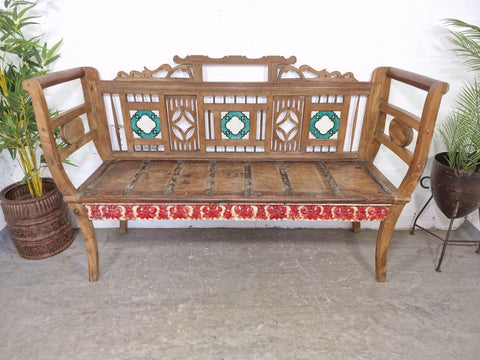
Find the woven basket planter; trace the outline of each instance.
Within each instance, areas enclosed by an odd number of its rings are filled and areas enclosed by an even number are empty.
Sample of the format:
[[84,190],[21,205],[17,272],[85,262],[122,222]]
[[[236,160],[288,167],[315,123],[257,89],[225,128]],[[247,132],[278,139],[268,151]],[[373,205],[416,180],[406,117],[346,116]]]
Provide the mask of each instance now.
[[2,208],[9,232],[20,256],[26,259],[39,259],[52,256],[61,252],[70,246],[74,239],[73,227],[70,220],[68,208],[64,201],[62,196],[53,180],[48,178],[43,178],[44,195],[37,198],[31,198],[27,185],[12,184],[1,191],[0,197]]

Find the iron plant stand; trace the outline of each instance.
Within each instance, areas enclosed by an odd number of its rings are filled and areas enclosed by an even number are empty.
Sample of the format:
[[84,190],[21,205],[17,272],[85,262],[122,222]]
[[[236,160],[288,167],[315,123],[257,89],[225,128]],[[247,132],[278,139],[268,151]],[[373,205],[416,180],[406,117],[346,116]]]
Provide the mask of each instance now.
[[[453,223],[457,216],[457,213],[460,205],[459,201],[455,204],[452,215],[448,217],[450,220],[449,226],[445,238],[441,237],[427,229],[417,224],[419,218],[425,210],[433,198],[432,194],[415,218],[410,233],[413,236],[415,228],[417,228],[433,237],[435,239],[440,240],[443,244],[442,249],[438,263],[436,269],[434,269],[438,272],[442,272],[440,268],[446,251],[447,244],[451,243],[461,245],[476,243],[478,247],[475,253],[480,254],[480,240],[454,240],[450,239]],[[429,176],[421,177],[420,185],[425,189],[430,189],[430,187],[424,184],[424,181],[431,178]],[[479,210],[478,208],[480,217],[480,207]]]

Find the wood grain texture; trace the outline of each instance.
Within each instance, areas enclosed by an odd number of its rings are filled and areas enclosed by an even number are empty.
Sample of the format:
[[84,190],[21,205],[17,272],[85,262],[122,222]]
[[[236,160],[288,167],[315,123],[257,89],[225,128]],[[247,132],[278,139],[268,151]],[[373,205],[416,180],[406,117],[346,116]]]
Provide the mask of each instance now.
[[151,202],[169,202],[176,200],[211,203],[228,201],[233,203],[247,200],[256,203],[269,203],[302,202],[358,204],[388,204],[394,201],[395,195],[391,190],[395,187],[385,179],[379,180],[374,177],[374,171],[362,161],[341,160],[317,162],[305,161],[209,161],[189,160],[185,161],[137,160],[114,160],[109,164],[108,169],[86,181],[78,191],[83,202],[114,203],[119,201],[144,203]]
[[[303,207],[307,218],[321,207],[323,219],[351,219],[354,232],[360,230],[359,218],[340,212],[345,211],[384,211],[377,240],[376,273],[377,281],[385,281],[388,243],[400,213],[415,189],[427,157],[442,96],[448,91],[448,84],[414,73],[390,67],[377,68],[369,82],[359,81],[349,72],[318,70],[308,65],[295,66],[296,57],[269,56],[253,59],[241,56],[228,56],[216,59],[205,56],[192,55],[184,58],[174,57],[175,66],[164,64],[153,70],[120,71],[114,80],[101,80],[95,68],[81,67],[26,80],[23,85],[31,96],[45,157],[52,176],[75,214],[86,241],[89,264],[89,280],[98,279],[98,251],[93,226],[84,210],[87,205],[129,204],[136,207],[146,204],[196,204],[195,211],[218,203],[227,214],[236,205],[241,217],[242,204],[258,205],[256,212],[269,208],[271,218],[288,207],[293,217],[298,215],[299,207]],[[82,185],[75,187],[61,161],[92,141],[103,162]],[[80,79],[84,103],[51,117],[43,89]],[[205,67],[211,65],[264,66],[267,78],[264,82],[204,81]],[[408,169],[399,187],[395,187],[373,163],[382,145],[407,164]],[[415,114],[390,103],[391,88],[397,81],[425,92],[425,101]],[[62,151],[57,148],[55,136],[61,127],[68,144]],[[86,119],[88,130],[79,127],[78,118]],[[127,232],[126,220],[121,221],[121,231]],[[340,211],[337,217],[327,211]]]

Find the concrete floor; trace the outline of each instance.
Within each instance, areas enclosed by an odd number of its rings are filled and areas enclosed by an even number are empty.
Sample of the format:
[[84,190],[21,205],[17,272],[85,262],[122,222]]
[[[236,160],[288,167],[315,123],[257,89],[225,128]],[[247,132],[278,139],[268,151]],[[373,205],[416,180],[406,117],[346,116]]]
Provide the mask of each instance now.
[[480,255],[474,254],[475,246],[449,246],[441,274],[433,269],[441,247],[419,231],[414,237],[406,231],[395,231],[390,248],[387,283],[379,284],[374,279],[375,230],[355,234],[347,230],[289,229],[267,229],[130,229],[128,235],[120,236],[116,229],[98,229],[101,264],[100,280],[94,284],[87,281],[86,255],[82,236],[78,235],[70,248],[55,257],[34,261],[23,260],[18,256],[5,228],[0,234],[0,359],[176,359],[243,359],[480,359]]

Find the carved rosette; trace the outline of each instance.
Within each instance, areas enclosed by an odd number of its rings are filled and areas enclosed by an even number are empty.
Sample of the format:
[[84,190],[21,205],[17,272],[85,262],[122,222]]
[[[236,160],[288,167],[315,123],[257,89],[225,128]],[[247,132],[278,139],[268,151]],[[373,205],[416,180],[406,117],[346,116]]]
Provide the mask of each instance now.
[[414,133],[412,128],[406,124],[395,118],[390,122],[389,129],[389,135],[392,142],[401,147],[405,147],[411,144],[414,137]]

